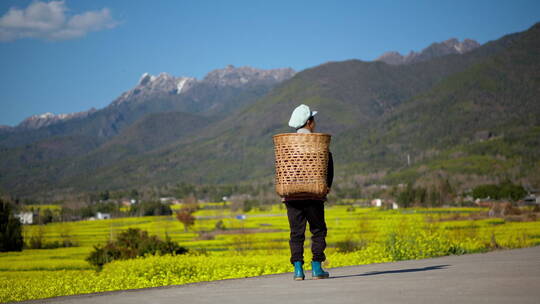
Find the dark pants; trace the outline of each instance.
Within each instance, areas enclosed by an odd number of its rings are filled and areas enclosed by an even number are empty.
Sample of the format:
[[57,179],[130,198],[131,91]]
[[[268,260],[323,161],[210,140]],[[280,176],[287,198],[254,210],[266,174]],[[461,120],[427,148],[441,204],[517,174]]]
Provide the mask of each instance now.
[[326,258],[324,252],[326,245],[325,239],[327,234],[327,229],[324,217],[324,202],[317,200],[304,200],[300,201],[285,201],[290,228],[290,237],[291,263],[298,261],[304,262],[303,256],[305,235],[306,222],[309,222],[310,231],[312,235],[311,249],[313,256],[313,261],[325,261]]

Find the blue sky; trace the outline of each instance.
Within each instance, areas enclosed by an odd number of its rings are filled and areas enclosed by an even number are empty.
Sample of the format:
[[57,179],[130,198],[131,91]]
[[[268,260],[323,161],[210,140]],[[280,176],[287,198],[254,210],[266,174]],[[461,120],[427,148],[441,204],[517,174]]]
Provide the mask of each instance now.
[[540,20],[540,0],[397,1],[234,1],[213,1],[67,0],[61,2],[16,0],[1,0],[0,8],[0,125],[15,125],[28,116],[45,112],[68,113],[104,107],[123,92],[133,87],[144,72],[155,74],[166,72],[176,76],[204,77],[207,72],[230,64],[268,69],[283,67],[291,67],[298,71],[330,61],[337,61],[349,59],[372,60],[387,51],[395,50],[404,54],[412,50],[419,51],[430,44],[454,37],[459,39],[470,38],[482,43],[497,39],[506,34],[525,30]]

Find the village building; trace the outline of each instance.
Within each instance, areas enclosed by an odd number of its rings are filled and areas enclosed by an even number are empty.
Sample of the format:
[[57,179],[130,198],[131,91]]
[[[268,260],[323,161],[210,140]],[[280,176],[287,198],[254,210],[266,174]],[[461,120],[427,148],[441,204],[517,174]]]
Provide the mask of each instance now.
[[33,213],[31,212],[21,212],[14,215],[20,220],[20,222],[23,224],[33,224]]
[[97,212],[95,218],[99,220],[110,219],[111,217],[110,213],[105,213]]
[[540,205],[540,195],[530,194],[529,193],[523,200],[519,201],[519,204],[522,205],[530,206],[531,205]]
[[375,199],[373,199],[370,204],[371,206],[376,207],[381,207],[389,209],[398,209],[398,204],[395,202],[391,200]]

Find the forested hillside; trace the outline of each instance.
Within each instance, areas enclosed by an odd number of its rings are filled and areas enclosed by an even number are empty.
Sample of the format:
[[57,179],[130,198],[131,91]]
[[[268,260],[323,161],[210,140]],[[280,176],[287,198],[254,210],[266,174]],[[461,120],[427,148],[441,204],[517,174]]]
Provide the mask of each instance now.
[[[540,89],[540,23],[525,32],[509,35],[463,54],[452,54],[416,63],[398,65],[354,60],[327,63],[300,72],[252,101],[247,97],[235,108],[229,107],[225,115],[186,113],[162,109],[136,119],[106,139],[83,140],[83,136],[76,133],[57,140],[53,133],[27,145],[21,143],[2,148],[0,186],[22,195],[51,190],[86,191],[129,188],[170,183],[271,183],[273,171],[272,134],[291,131],[287,126],[289,115],[296,105],[303,103],[319,111],[317,118],[318,131],[331,133],[338,186],[353,181],[364,183],[401,183],[430,180],[437,176],[454,179],[456,183],[509,179],[538,186],[540,182],[540,106],[538,100]],[[234,104],[234,97],[228,95],[229,104]],[[55,150],[55,140],[63,143]]]

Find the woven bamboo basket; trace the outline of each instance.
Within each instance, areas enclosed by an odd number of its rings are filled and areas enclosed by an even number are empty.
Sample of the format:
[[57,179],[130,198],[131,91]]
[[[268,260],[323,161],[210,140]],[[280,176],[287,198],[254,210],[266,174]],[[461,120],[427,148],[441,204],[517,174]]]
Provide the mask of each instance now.
[[329,146],[331,137],[329,134],[317,133],[306,134],[298,133],[286,133],[273,136],[275,157],[275,186],[277,194],[283,197],[303,196],[308,195],[318,197],[325,197],[328,192],[327,177],[329,154]]

